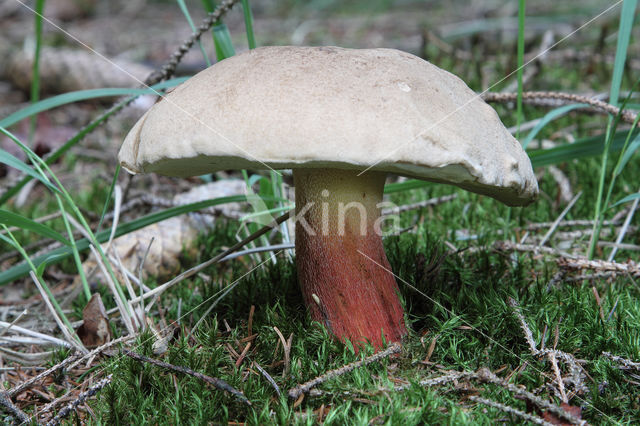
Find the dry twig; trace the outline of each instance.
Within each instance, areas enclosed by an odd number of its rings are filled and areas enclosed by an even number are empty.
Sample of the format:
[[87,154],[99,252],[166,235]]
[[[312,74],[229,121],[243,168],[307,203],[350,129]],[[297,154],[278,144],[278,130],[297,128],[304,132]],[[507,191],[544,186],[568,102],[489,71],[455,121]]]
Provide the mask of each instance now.
[[21,422],[19,423],[29,423],[30,420],[28,416],[16,406],[13,403],[8,393],[0,390],[0,406],[4,407],[7,410]]
[[563,402],[568,402],[564,386],[564,382],[557,364],[557,358],[563,360],[569,367],[571,375],[570,381],[574,386],[576,391],[583,392],[588,390],[584,384],[584,371],[579,365],[574,356],[565,352],[555,349],[555,344],[553,349],[538,349],[536,344],[533,339],[533,335],[520,310],[518,302],[512,298],[508,298],[508,304],[512,307],[514,314],[518,320],[523,331],[531,352],[535,356],[547,356],[551,363],[558,385],[558,389]]
[[[471,378],[475,377],[475,373],[470,371],[465,371],[461,372],[455,371],[451,371],[441,375],[426,379],[421,380],[418,384],[423,387],[432,386],[438,386],[443,385],[456,380],[464,378]],[[409,388],[412,384],[403,384],[394,386],[394,391],[403,391]]]
[[640,266],[635,262],[630,260],[625,263],[611,261],[597,260],[590,260],[582,256],[574,255],[547,247],[539,247],[536,245],[514,243],[510,241],[499,241],[494,244],[497,250],[526,252],[541,253],[556,256],[556,262],[562,267],[567,269],[580,270],[588,269],[600,272],[609,272],[623,274],[628,274],[633,277],[640,277]]
[[511,392],[521,396],[536,404],[539,407],[545,409],[554,414],[574,424],[583,425],[587,424],[584,420],[580,419],[569,413],[560,407],[553,404],[513,384],[507,382],[497,376],[489,370],[485,368],[481,368],[476,374],[478,379],[484,382],[496,384],[505,388]]
[[640,201],[640,198],[636,198],[633,202],[631,207],[626,217],[622,227],[617,237],[615,242],[616,246],[614,246],[607,260],[609,261],[613,261],[619,247],[618,247],[622,242],[623,239],[629,228],[630,223],[634,215]]
[[580,191],[569,203],[556,219],[551,226],[538,245],[540,247],[544,246],[547,241],[555,231],[562,220],[574,205],[581,196],[583,191]]
[[205,33],[229,11],[239,0],[224,0],[204,19],[198,28],[171,56],[168,62],[160,70],[153,73],[146,79],[145,84],[152,85],[171,78],[175,72],[176,68],[186,53],[201,37]]
[[192,376],[204,381],[212,385],[217,389],[228,392],[235,396],[239,400],[247,405],[252,406],[251,402],[239,391],[234,388],[222,379],[211,377],[182,366],[177,366],[150,358],[128,350],[123,350],[124,354],[135,360],[152,364],[156,366]]
[[541,418],[537,416],[530,414],[524,412],[515,408],[499,403],[499,402],[483,398],[476,396],[470,396],[469,399],[475,402],[483,404],[491,407],[496,408],[508,414],[512,414],[525,420],[537,424],[548,426],[552,426],[553,423],[548,422]]
[[331,370],[322,375],[315,378],[303,384],[297,386],[289,390],[288,394],[291,399],[296,399],[316,386],[329,380],[342,375],[362,366],[378,361],[391,355],[400,352],[402,348],[400,344],[394,343],[386,349],[366,358],[362,360],[351,363],[337,369]]
[[[577,103],[584,103],[590,105],[593,110],[602,113],[614,115],[621,114],[621,119],[625,122],[632,124],[636,118],[636,114],[629,110],[620,111],[618,107],[596,99],[587,96],[560,92],[542,92],[523,92],[522,97],[523,101],[529,103],[537,103],[543,100],[549,100],[558,101],[562,104]],[[483,94],[483,99],[487,102],[513,102],[517,100],[517,93],[502,93],[488,92]]]
[[83,403],[89,398],[95,395],[103,388],[110,383],[111,383],[112,375],[108,375],[108,376],[89,388],[88,390],[78,395],[78,397],[61,410],[55,417],[46,424],[48,426],[57,426],[61,420],[67,416],[73,411],[81,404]]
[[36,383],[49,376],[60,369],[67,367],[70,364],[80,358],[80,354],[77,353],[72,355],[56,365],[48,369],[15,387],[6,391],[11,398],[17,395],[28,389]]
[[625,358],[611,354],[610,352],[603,352],[602,355],[612,360],[620,365],[621,369],[632,370],[636,370],[640,371],[640,362],[635,362]]

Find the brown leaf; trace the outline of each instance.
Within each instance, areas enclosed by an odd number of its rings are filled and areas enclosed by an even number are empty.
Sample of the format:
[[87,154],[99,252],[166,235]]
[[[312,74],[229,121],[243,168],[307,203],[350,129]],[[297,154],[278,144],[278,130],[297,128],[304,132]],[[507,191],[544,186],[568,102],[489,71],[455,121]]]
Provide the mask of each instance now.
[[[559,418],[554,414],[548,411],[542,412],[542,416],[546,421],[555,425],[571,425],[571,423]],[[581,417],[581,408],[577,406],[572,406],[564,402],[561,404],[561,408],[568,413],[580,419]]]
[[98,293],[94,293],[89,301],[83,310],[83,317],[84,323],[77,331],[78,335],[85,346],[90,347],[99,346],[108,342],[111,338],[111,330],[109,326],[108,318],[101,297]]

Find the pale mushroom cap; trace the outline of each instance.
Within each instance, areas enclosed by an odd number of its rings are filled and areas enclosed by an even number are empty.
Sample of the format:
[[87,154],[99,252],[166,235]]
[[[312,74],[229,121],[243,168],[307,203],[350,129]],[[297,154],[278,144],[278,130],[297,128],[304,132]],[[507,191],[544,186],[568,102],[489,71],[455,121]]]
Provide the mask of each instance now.
[[538,187],[528,156],[503,125],[495,112],[457,77],[411,54],[391,49],[346,49],[334,47],[285,47],[258,48],[222,61],[196,75],[170,93],[147,112],[130,131],[119,153],[119,160],[126,169],[134,173],[153,172],[173,176],[191,176],[229,169],[248,169],[320,167],[384,171],[426,180],[450,183],[471,191],[491,196],[509,205],[525,205],[537,197]]

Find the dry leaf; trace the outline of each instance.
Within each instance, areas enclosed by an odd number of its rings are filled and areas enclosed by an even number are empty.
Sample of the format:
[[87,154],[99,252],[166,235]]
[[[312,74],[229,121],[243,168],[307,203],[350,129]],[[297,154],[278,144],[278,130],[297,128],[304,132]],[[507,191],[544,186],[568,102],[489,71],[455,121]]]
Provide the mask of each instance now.
[[85,346],[90,347],[100,346],[108,342],[111,338],[111,332],[105,308],[99,293],[94,293],[89,301],[83,310],[83,324],[76,332]]
[[[544,411],[542,415],[543,419],[552,424],[557,425],[571,425],[572,423],[562,419],[560,419],[554,414],[548,411]],[[572,406],[564,402],[560,405],[563,410],[577,418],[581,420],[581,408],[577,406]]]

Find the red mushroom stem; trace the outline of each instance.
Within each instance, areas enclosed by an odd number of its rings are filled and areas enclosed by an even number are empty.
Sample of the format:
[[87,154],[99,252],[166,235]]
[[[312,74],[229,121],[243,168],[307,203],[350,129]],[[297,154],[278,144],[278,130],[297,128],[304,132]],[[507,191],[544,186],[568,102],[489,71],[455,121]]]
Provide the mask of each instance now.
[[305,303],[311,314],[312,319],[322,323],[341,340],[348,339],[356,346],[368,340],[376,349],[382,348],[383,338],[388,342],[397,342],[407,333],[404,321],[403,310],[398,297],[398,287],[385,254],[381,237],[381,221],[379,205],[382,199],[386,173],[368,172],[357,177],[358,172],[334,169],[293,169],[296,194],[296,257],[298,277]]

